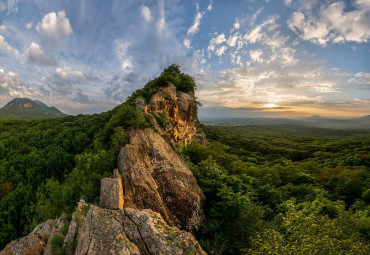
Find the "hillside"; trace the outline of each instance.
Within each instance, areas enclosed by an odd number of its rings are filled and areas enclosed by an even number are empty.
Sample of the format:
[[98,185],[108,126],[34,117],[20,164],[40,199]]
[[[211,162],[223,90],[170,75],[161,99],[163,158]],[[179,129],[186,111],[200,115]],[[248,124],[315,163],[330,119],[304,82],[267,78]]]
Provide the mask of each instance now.
[[68,116],[54,107],[50,107],[38,100],[34,101],[28,98],[15,98],[9,102],[4,106],[0,110],[0,119],[28,120],[53,118],[62,117]]

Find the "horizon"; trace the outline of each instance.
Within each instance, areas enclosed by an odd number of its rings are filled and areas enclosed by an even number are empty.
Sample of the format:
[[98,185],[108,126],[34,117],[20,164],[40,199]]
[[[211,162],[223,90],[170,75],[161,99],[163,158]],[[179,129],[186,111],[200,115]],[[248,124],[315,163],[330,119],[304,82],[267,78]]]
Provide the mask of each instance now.
[[317,115],[327,118],[355,118],[369,115],[370,103],[370,2],[362,0],[342,1],[334,0],[326,2],[297,0],[266,1],[234,1],[232,5],[221,1],[169,1],[159,0],[155,2],[137,1],[118,2],[114,1],[81,2],[71,1],[20,1],[0,0],[0,107],[15,98],[31,98],[52,106],[69,115],[101,113],[123,102],[134,91],[142,87],[170,64],[179,64],[183,71],[193,76],[198,86],[196,95],[204,106],[199,109],[201,119],[205,116],[239,118],[296,118]]

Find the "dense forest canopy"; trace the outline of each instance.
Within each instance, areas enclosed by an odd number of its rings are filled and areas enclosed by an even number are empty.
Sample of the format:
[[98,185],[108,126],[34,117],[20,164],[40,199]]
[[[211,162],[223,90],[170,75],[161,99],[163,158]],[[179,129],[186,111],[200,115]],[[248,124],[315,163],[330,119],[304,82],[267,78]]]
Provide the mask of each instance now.
[[[274,126],[266,128],[255,126],[233,127],[202,126],[210,143],[206,147],[195,142],[187,146],[179,146],[175,148],[192,170],[206,196],[206,219],[197,237],[204,249],[212,254],[369,254],[370,224],[369,204],[370,200],[370,131],[357,132],[307,128],[303,132],[297,128]],[[89,203],[98,203],[101,177],[109,176],[116,163],[118,150],[126,143],[125,129],[152,127],[151,119],[135,106],[135,100],[139,97],[148,101],[151,95],[170,82],[179,90],[191,93],[195,88],[194,79],[180,71],[179,66],[173,65],[164,70],[159,77],[151,81],[142,89],[137,91],[123,104],[106,113],[83,116],[73,116],[56,119],[32,121],[0,121],[0,249],[12,240],[27,234],[38,224],[50,218],[58,218],[62,212],[72,213],[78,200],[82,197]]]

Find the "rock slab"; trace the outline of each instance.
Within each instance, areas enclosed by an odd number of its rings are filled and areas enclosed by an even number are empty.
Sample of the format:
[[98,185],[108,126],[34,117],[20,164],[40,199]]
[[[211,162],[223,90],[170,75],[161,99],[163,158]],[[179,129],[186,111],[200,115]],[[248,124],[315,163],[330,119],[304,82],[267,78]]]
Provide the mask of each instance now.
[[120,150],[118,165],[120,174],[122,175],[124,191],[125,207],[130,207],[144,209],[150,209],[161,214],[167,223],[172,226],[178,225],[191,232],[196,232],[199,228],[204,218],[204,213],[202,208],[205,198],[191,171],[169,144],[157,133],[151,129],[135,130],[128,133],[130,143]]

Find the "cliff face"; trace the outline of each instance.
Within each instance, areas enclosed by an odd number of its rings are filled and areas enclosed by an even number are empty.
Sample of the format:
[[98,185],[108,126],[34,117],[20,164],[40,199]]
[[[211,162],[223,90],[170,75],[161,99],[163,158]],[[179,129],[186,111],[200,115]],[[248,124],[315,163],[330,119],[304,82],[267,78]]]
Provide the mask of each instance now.
[[202,207],[205,198],[194,177],[191,171],[167,142],[157,133],[150,129],[143,130],[134,130],[129,133],[129,143],[120,151],[118,165],[123,181],[125,206],[146,209],[150,209],[161,214],[168,224],[173,225],[179,225],[189,231],[198,230],[204,218]]
[[155,129],[140,129],[132,130],[127,133],[129,141],[120,151],[118,159],[118,169],[114,170],[111,178],[105,178],[101,179],[100,200],[100,205],[88,205],[82,200],[72,217],[67,233],[62,231],[67,221],[63,214],[59,220],[50,220],[40,225],[29,235],[7,245],[0,255],[11,254],[54,254],[51,244],[54,236],[58,236],[63,240],[61,249],[68,255],[95,254],[206,254],[190,232],[197,232],[204,218],[204,213],[202,208],[205,198],[191,171],[169,144],[188,144],[195,139],[206,144],[205,136],[198,133],[199,129],[196,101],[194,95],[176,91],[175,85],[170,85],[153,95],[147,106],[143,100],[137,100],[137,106],[147,113],[151,115]]
[[196,99],[194,92],[189,94],[176,90],[176,88],[173,84],[169,84],[169,86],[160,88],[158,92],[152,96],[148,104],[145,104],[144,100],[140,99],[136,100],[136,105],[152,116],[153,123],[159,134],[165,137],[168,142],[175,143],[189,144],[193,140],[198,140],[201,144],[205,144],[206,140],[204,134],[199,133],[200,124],[197,115],[197,106]]

